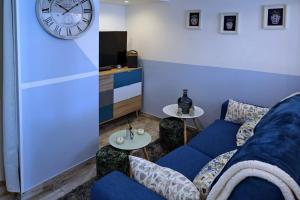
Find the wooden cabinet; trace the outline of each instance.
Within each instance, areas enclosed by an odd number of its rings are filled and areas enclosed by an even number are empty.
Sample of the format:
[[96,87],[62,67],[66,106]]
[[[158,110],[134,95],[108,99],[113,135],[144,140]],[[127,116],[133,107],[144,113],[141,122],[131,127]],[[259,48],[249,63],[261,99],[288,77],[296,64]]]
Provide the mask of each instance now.
[[100,72],[100,80],[99,89],[100,93],[99,97],[100,107],[100,123],[103,123],[107,121],[121,117],[130,113],[135,112],[141,110],[142,102],[142,68],[135,68],[137,69],[129,68],[123,68],[121,69],[115,69],[108,71]]

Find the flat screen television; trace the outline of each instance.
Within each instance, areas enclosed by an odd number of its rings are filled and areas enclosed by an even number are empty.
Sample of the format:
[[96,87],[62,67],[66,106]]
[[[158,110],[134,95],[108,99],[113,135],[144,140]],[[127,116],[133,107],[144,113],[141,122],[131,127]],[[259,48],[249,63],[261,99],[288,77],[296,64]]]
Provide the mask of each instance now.
[[100,51],[99,66],[103,68],[103,67],[121,65],[123,66],[126,65],[127,42],[127,32],[125,31],[102,31],[99,33]]

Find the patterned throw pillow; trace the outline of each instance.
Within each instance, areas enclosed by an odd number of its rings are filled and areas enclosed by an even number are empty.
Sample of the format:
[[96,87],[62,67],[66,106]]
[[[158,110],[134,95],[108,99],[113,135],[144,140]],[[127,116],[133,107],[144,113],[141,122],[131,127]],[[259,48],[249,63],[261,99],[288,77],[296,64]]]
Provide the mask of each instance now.
[[227,111],[226,115],[225,120],[228,121],[239,124],[243,124],[244,123],[248,120],[252,120],[258,117],[265,115],[269,110],[268,108],[264,108],[255,106],[254,105],[246,104],[234,101],[235,100],[229,100],[228,108]]
[[249,138],[251,138],[254,134],[254,130],[256,126],[259,122],[263,116],[262,116],[255,118],[256,119],[246,121],[239,129],[236,136],[237,142],[237,146],[241,146],[245,144]]
[[211,187],[211,185],[215,179],[220,173],[225,166],[226,164],[237,151],[238,150],[234,150],[220,155],[214,159],[212,160],[204,166],[195,178],[193,182],[200,192],[200,199],[202,200],[206,199],[210,191]]
[[192,182],[180,173],[168,168],[162,167],[156,164],[138,157],[130,156],[129,155],[129,159],[133,177],[136,181],[169,200],[178,200],[176,199],[185,200],[200,200],[200,194],[198,190]]

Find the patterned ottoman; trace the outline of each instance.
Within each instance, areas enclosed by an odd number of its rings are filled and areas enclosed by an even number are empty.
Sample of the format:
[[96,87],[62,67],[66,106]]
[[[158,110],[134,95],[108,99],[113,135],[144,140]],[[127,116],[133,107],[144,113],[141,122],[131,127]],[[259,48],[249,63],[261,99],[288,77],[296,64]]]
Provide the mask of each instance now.
[[127,175],[129,175],[129,157],[128,159],[129,152],[127,151],[119,150],[109,145],[102,148],[97,152],[96,157],[97,177],[98,178],[100,178],[111,172],[116,170],[121,172]]
[[184,133],[183,135],[184,129],[184,124],[182,120],[177,118],[171,117],[163,119],[160,121],[159,130],[160,140],[163,147],[170,151],[184,144]]

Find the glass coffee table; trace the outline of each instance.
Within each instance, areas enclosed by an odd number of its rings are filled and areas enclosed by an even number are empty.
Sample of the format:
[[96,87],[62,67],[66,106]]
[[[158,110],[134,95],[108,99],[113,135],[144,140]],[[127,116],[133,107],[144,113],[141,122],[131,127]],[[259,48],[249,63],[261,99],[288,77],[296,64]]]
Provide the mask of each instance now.
[[149,160],[149,157],[146,148],[147,145],[151,143],[152,139],[151,135],[149,133],[145,132],[141,135],[137,134],[135,130],[134,137],[132,140],[128,139],[124,139],[124,143],[120,144],[117,143],[117,139],[118,137],[122,137],[125,138],[126,136],[126,130],[122,130],[114,133],[109,137],[109,144],[114,147],[121,150],[131,151],[141,149],[143,149],[143,152],[146,159]]

